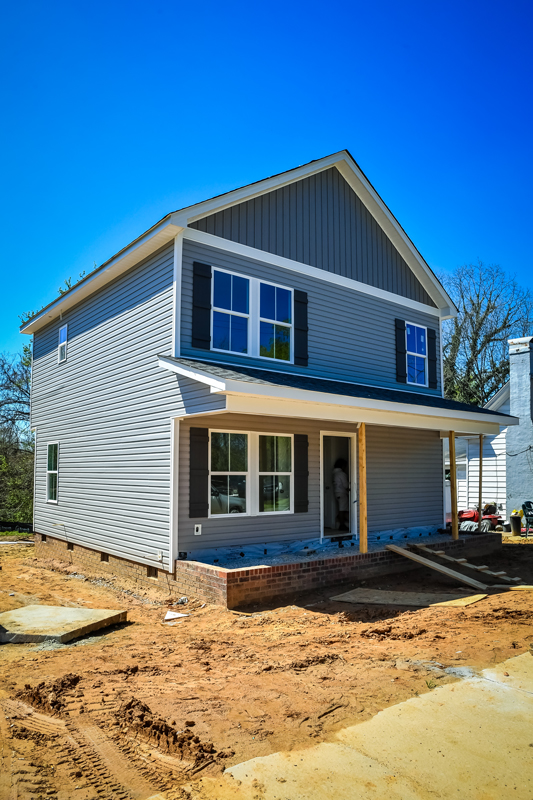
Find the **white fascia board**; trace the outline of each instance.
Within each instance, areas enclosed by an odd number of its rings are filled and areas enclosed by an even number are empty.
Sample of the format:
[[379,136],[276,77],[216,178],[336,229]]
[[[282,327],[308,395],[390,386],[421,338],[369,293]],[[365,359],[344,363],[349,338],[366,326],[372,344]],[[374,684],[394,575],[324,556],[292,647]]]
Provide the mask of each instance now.
[[204,371],[188,368],[176,363],[171,359],[162,356],[158,356],[158,362],[159,366],[167,369],[175,373],[204,384],[210,386],[212,392],[222,392],[226,390],[227,381],[216,378],[212,375]]
[[325,158],[282,174],[189,207],[172,215],[174,223],[186,228],[190,224],[204,217],[245,201],[250,200],[328,169],[335,166],[382,228],[437,306],[444,319],[457,316],[457,310],[453,302],[399,223],[347,151],[342,151]]
[[290,259],[197,230],[187,227],[183,232],[183,239],[202,244],[264,263],[276,266],[331,283],[399,305],[419,311],[441,319],[451,318],[452,314],[449,307],[440,309],[379,288]]
[[[514,425],[520,423],[517,418],[492,415],[488,421],[486,414],[410,404],[318,392],[274,385],[269,385],[226,379],[224,393],[229,394],[234,394],[281,399],[301,403],[310,403],[332,405],[339,407],[345,406],[360,409],[371,409],[376,411],[391,412],[397,414],[409,414],[421,417],[431,417],[464,423],[477,422],[499,428],[499,424]],[[439,430],[445,426],[438,425]]]
[[174,239],[182,229],[174,225],[169,216],[163,220],[124,249],[95,271],[87,276],[75,287],[48,305],[38,314],[21,327],[20,332],[26,334],[33,334],[66,311],[101,288],[108,283]]
[[323,171],[335,165],[345,156],[340,152],[269,178],[245,186],[211,199],[199,203],[176,212],[173,216],[178,224],[185,227],[189,224],[209,215],[245,201],[253,199],[264,194]]
[[354,161],[347,155],[336,166],[351,187],[365,205],[392,242],[427,292],[441,310],[448,312],[443,318],[456,317],[457,310],[453,302],[401,226],[373,187]]
[[508,381],[485,405],[484,407],[490,410],[497,411],[506,402],[510,399],[510,382]]
[[487,421],[451,420],[444,417],[429,417],[414,413],[399,412],[369,408],[332,405],[321,403],[291,401],[246,395],[227,394],[226,413],[251,414],[284,418],[298,418],[347,423],[355,426],[362,422],[372,425],[399,427],[437,431],[447,427],[459,433],[475,435],[480,433],[491,435],[498,432],[499,426]]

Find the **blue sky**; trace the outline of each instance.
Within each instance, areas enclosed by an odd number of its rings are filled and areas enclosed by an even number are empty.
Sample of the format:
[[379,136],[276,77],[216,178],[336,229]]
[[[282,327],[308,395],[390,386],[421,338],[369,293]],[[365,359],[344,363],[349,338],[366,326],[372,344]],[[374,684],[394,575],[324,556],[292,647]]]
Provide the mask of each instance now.
[[327,2],[214,3],[148,2],[30,2],[3,4],[1,61],[3,122],[0,128],[2,163],[2,314],[0,318],[0,350],[17,351],[26,338],[18,334],[18,314],[52,301],[64,279],[100,264],[168,212],[347,147],[434,270],[446,270],[477,259],[500,264],[533,290],[530,235],[532,211],[532,86],[531,51],[533,7],[531,2]]

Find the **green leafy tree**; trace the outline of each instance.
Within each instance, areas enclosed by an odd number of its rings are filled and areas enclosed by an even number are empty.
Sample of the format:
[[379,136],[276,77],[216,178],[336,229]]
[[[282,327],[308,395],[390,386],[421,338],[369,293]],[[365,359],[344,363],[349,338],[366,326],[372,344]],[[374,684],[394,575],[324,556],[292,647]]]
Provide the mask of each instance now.
[[533,334],[533,298],[530,292],[519,285],[513,276],[508,276],[499,265],[485,265],[480,261],[476,264],[458,266],[451,275],[441,275],[440,279],[458,308],[458,316],[443,323],[443,351],[445,396],[451,399],[483,406],[509,379],[508,339]]

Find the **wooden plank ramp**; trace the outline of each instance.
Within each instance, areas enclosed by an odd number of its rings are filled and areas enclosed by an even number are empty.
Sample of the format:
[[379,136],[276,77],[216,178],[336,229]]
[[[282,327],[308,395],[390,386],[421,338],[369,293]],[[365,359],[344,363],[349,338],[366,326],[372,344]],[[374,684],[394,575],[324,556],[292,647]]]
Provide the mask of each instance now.
[[510,578],[505,571],[501,571],[495,572],[490,570],[489,566],[483,565],[479,566],[469,563],[466,558],[455,558],[447,554],[441,550],[432,550],[425,545],[413,544],[413,547],[422,553],[431,556],[437,557],[448,562],[456,564],[463,568],[469,569],[500,580],[512,583],[522,582],[520,578]]
[[484,592],[489,588],[479,581],[464,575],[411,551],[405,549],[395,545],[386,545],[386,549],[436,571],[460,582]]

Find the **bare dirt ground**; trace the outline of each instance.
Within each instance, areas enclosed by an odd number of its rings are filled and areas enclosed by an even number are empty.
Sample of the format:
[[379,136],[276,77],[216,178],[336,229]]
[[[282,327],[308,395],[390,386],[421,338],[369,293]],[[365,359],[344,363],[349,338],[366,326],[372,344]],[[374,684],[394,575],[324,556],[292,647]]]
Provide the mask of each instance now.
[[[67,644],[0,645],[0,799],[40,798],[87,800],[94,798],[150,798],[228,797],[228,780],[220,778],[226,766],[281,750],[300,749],[332,737],[337,730],[367,719],[386,707],[456,679],[444,669],[466,665],[480,669],[526,651],[533,642],[533,592],[501,592],[465,608],[421,608],[364,607],[329,601],[329,597],[360,583],[295,597],[266,609],[250,609],[252,616],[236,613],[190,599],[187,605],[174,605],[178,598],[107,576],[79,575],[73,565],[35,560],[30,546],[1,545],[0,612],[30,604],[128,609],[128,623]],[[504,570],[533,584],[533,542],[507,540],[500,555],[471,560]],[[459,587],[428,569],[365,581],[365,587],[411,591],[454,591]],[[163,624],[166,608],[190,614],[182,622]]]

